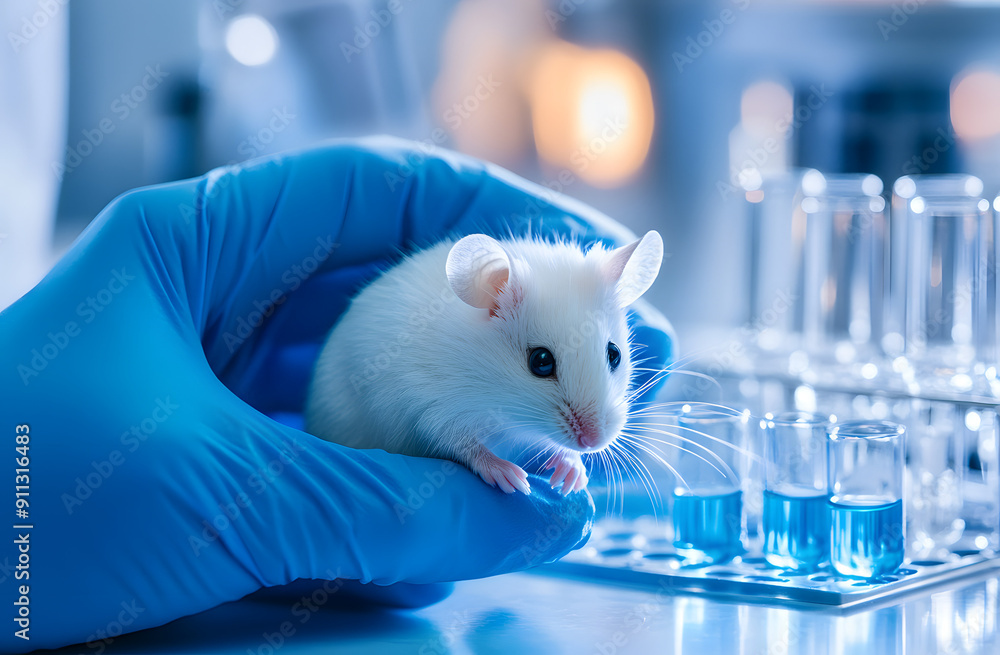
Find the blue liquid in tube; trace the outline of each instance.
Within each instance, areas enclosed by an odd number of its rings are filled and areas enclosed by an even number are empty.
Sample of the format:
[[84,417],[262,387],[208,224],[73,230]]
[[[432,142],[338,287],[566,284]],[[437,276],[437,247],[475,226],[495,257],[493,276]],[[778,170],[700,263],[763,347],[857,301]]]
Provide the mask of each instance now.
[[773,566],[793,570],[812,571],[829,557],[829,543],[830,525],[827,493],[816,494],[814,490],[799,490],[784,489],[787,493],[777,493],[768,490],[764,491],[763,521],[765,558]]
[[673,512],[674,544],[680,554],[694,562],[720,562],[729,560],[742,552],[742,492],[728,487],[714,491],[675,491]]
[[830,551],[831,563],[838,573],[842,575],[869,578],[877,578],[895,572],[904,560],[904,538],[903,509],[901,500],[889,503],[874,501],[865,502],[854,499],[839,500],[834,497],[829,502],[831,513],[831,546]]

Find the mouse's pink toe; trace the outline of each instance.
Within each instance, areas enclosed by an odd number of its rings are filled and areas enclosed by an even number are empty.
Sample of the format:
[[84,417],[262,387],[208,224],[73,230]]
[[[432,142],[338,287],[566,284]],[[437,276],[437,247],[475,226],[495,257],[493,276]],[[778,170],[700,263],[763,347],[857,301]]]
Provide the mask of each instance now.
[[543,466],[543,470],[554,468],[553,474],[550,480],[551,487],[555,490],[561,483],[561,492],[564,496],[573,491],[577,491],[585,487],[588,481],[585,467],[579,454],[575,452],[564,450],[552,455]]
[[497,487],[506,493],[512,493],[517,490],[530,495],[530,487],[525,471],[515,464],[498,457],[484,447],[476,455],[470,464],[470,468],[489,484]]

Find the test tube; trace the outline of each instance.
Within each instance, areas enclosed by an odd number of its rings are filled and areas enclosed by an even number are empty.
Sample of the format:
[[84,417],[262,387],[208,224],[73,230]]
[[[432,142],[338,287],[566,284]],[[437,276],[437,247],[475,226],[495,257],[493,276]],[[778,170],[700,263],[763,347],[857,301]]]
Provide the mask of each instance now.
[[801,207],[804,200],[807,206],[826,188],[825,177],[816,169],[802,169],[763,178],[753,170],[742,180],[748,201],[750,248],[747,281],[748,313],[746,319],[751,346],[763,367],[777,366],[783,372],[788,353],[798,347],[798,329],[793,325],[794,307],[801,297],[800,274],[803,264],[801,238],[803,213]]
[[767,415],[761,422],[764,434],[765,462],[765,480],[763,524],[765,557],[772,566],[801,571],[815,571],[829,556],[829,510],[827,506],[827,431],[831,417],[805,412],[788,412],[775,416]]
[[832,425],[828,430],[828,488],[831,523],[830,540],[830,558],[833,568],[842,575],[874,579],[890,574],[899,568],[903,561],[905,546],[905,530],[903,496],[905,430],[902,425],[886,421],[851,421]]
[[726,561],[742,553],[746,529],[743,511],[742,474],[746,449],[746,428],[750,413],[728,414],[712,409],[686,406],[678,418],[679,433],[683,440],[679,444],[676,468],[680,476],[673,492],[673,524],[675,549],[690,563],[710,563]]
[[892,226],[903,234],[905,251],[893,256],[906,256],[905,268],[897,267],[897,276],[902,274],[904,293],[895,304],[905,317],[904,374],[921,390],[988,394],[988,383],[983,372],[995,346],[995,336],[990,334],[991,321],[989,315],[991,290],[995,290],[995,276],[991,273],[993,225],[989,201],[982,196],[983,182],[971,175],[943,175],[939,176],[905,176],[894,183],[894,210],[899,209]]
[[966,432],[962,423],[966,418],[961,406],[950,403],[929,401],[917,398],[911,401],[907,450],[908,533],[910,541],[910,551],[924,559],[935,559],[947,556],[947,549],[962,537],[965,526],[963,511],[965,463],[962,458],[966,450]]
[[[886,227],[885,202],[882,197],[883,183],[879,177],[870,174],[824,175],[825,187],[814,197],[804,197],[800,205],[801,223],[797,230],[801,240],[801,300],[797,306],[796,324],[802,329],[804,353],[819,366],[817,372],[829,372],[841,378],[843,372],[869,364],[874,365],[880,350],[883,309],[887,295],[886,274]],[[870,365],[866,373],[873,378]]]
[[964,433],[964,464],[962,514],[965,529],[962,540],[967,547],[980,550],[987,549],[1000,550],[1000,465],[1000,406],[979,405],[965,408],[963,420],[958,427],[959,433]]
[[887,226],[882,179],[870,174],[825,175],[812,168],[765,180],[746,193],[751,207],[751,264],[749,277],[749,329],[757,348],[755,354],[764,369],[811,378],[843,379],[845,372],[870,381],[877,376],[884,311],[888,296],[887,271]]

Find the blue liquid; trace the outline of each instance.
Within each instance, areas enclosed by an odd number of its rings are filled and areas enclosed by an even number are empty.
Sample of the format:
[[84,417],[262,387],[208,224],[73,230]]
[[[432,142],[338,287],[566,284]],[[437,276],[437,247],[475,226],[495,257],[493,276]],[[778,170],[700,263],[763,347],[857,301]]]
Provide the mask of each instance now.
[[673,523],[674,529],[674,544],[680,554],[690,560],[700,562],[719,562],[728,560],[742,552],[742,503],[741,490],[705,495],[688,492],[674,493]]
[[765,490],[763,511],[764,545],[765,558],[771,565],[791,570],[815,570],[829,556],[829,541],[830,525],[826,494],[794,496],[780,494]]
[[831,512],[831,563],[840,575],[875,578],[892,573],[902,564],[904,555],[904,533],[902,500],[887,504],[842,504],[830,500],[829,505]]

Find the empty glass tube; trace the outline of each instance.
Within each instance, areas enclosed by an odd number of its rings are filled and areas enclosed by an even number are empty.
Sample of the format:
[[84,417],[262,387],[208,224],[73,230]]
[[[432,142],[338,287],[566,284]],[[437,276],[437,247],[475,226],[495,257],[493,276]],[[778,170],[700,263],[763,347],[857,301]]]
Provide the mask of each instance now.
[[757,355],[766,370],[802,375],[813,382],[820,378],[841,380],[845,371],[863,379],[872,379],[877,375],[885,305],[887,301],[887,226],[882,182],[875,174],[825,175],[810,169],[764,180],[746,195],[751,201],[751,262],[749,278],[749,327],[758,348]]
[[728,560],[742,552],[745,529],[742,487],[748,413],[733,415],[713,410],[687,406],[678,418],[679,432],[683,440],[678,445],[675,467],[680,475],[673,493],[673,513],[674,545],[689,562],[718,562]]
[[803,262],[801,256],[802,202],[808,207],[826,187],[825,177],[816,169],[801,169],[784,174],[771,176],[761,179],[759,173],[744,182],[749,203],[750,263],[747,279],[748,311],[746,321],[750,341],[762,366],[776,366],[782,371],[787,367],[787,354],[798,347],[798,329],[792,324],[796,306],[802,292],[794,285]]
[[905,544],[905,530],[903,496],[905,429],[901,425],[885,421],[850,421],[831,426],[828,431],[828,486],[831,523],[830,542],[830,560],[835,570],[842,575],[869,578],[876,578],[892,573],[903,563]]
[[829,417],[805,412],[790,412],[775,416],[767,415],[761,422],[764,435],[764,457],[765,479],[763,525],[764,533],[764,555],[771,565],[793,570],[815,570],[829,556],[829,510],[827,504],[827,429],[830,422]]
[[[991,332],[990,301],[991,289],[995,290],[995,276],[991,271],[993,239],[993,225],[989,201],[982,197],[983,185],[978,178],[968,175],[904,176],[894,183],[894,208],[899,210],[893,220],[893,229],[900,233],[896,239],[896,276],[903,275],[904,294],[895,301],[895,310],[905,316],[905,376],[921,390],[988,393],[984,364],[993,354],[996,338]],[[897,260],[905,256],[905,269]],[[898,251],[905,242],[905,251]]]
[[1000,467],[997,462],[1000,451],[1000,407],[981,405],[964,407],[959,406],[963,418],[958,427],[958,432],[964,435],[963,461],[965,465],[962,483],[962,517],[964,525],[963,543],[974,549],[990,548],[1000,550]]
[[[840,377],[845,370],[875,363],[882,334],[883,307],[887,298],[886,271],[886,223],[882,181],[875,175],[827,175],[822,193],[802,200],[795,230],[800,246],[795,258],[798,262],[800,296],[795,323],[801,331],[803,348],[811,361],[819,364],[818,375],[825,371]],[[874,378],[871,366],[865,372]]]
[[914,399],[908,423],[907,466],[908,479],[907,492],[909,501],[907,515],[911,551],[925,559],[933,559],[947,554],[947,547],[957,542],[963,535],[965,524],[963,517],[963,480],[965,469],[966,435],[963,409],[955,404]]

